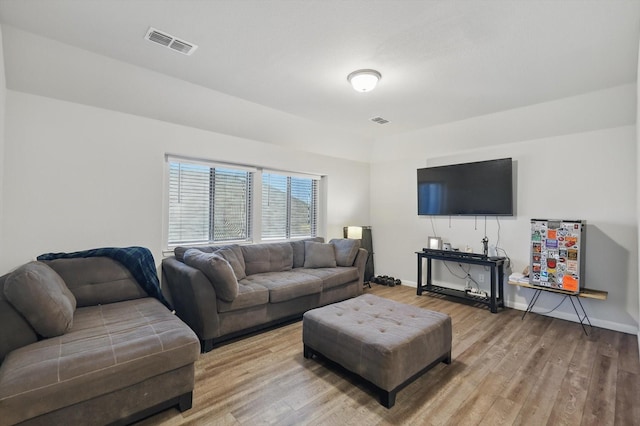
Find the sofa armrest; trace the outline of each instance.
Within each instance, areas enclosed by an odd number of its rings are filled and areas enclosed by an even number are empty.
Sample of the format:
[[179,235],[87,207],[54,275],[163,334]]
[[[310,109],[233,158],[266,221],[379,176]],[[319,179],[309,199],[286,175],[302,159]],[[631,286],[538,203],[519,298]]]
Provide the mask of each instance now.
[[369,254],[367,250],[363,248],[359,248],[356,258],[354,262],[354,266],[358,269],[359,281],[359,285],[360,291],[364,284],[364,279],[365,269]]
[[196,333],[200,340],[208,340],[219,336],[219,322],[216,293],[208,278],[199,270],[187,265],[172,256],[162,260],[162,269],[163,281],[168,287],[176,314]]

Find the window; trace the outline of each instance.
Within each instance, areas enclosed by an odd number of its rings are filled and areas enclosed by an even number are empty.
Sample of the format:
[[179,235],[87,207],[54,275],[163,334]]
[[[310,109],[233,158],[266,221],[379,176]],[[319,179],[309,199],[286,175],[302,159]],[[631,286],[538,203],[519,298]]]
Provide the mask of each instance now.
[[[319,177],[282,172],[264,171],[260,173],[258,169],[240,165],[214,164],[168,156],[168,245],[201,244],[250,241],[259,240],[282,240],[317,236]],[[258,202],[252,203],[254,186],[258,193],[254,195]]]
[[169,158],[169,200],[168,241],[169,245],[197,243],[240,241],[247,241],[251,239],[251,201],[253,173],[246,170],[193,163]]
[[295,238],[316,236],[317,228],[317,201],[318,197],[317,180],[311,178],[291,176],[277,173],[265,172],[262,176],[262,240]]

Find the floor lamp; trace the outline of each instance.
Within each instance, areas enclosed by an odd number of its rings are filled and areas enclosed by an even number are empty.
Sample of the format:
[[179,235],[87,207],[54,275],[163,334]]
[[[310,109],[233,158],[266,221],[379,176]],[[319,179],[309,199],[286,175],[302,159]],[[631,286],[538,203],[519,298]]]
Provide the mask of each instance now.
[[370,286],[370,283],[374,276],[374,255],[372,241],[371,226],[347,226],[343,228],[344,238],[355,239],[361,240],[361,247],[367,250],[368,255],[365,267],[364,278],[364,282]]

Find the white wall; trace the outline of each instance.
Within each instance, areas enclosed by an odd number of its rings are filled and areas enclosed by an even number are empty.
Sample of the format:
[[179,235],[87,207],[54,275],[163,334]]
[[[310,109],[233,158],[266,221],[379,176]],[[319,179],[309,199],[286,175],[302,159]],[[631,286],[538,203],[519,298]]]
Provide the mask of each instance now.
[[[377,160],[371,167],[371,216],[374,229],[374,250],[376,254],[376,273],[395,276],[416,285],[416,251],[424,247],[428,236],[436,235],[458,247],[469,245],[478,253],[482,250],[481,240],[485,233],[485,218],[418,217],[416,213],[416,169],[421,167],[506,157],[514,158],[516,173],[516,216],[500,218],[500,244],[511,258],[514,271],[521,271],[528,264],[529,220],[536,217],[582,219],[588,222],[586,273],[587,287],[609,291],[608,301],[582,300],[593,325],[634,333],[638,331],[638,268],[637,163],[635,85],[626,85],[608,90],[427,129],[390,140],[377,141],[374,155]],[[506,285],[506,304],[525,310],[533,291]],[[559,297],[545,292],[536,305],[536,311],[550,310],[560,301]],[[435,279],[462,288],[465,281],[454,278],[438,263]],[[498,223],[495,217],[488,217],[486,225],[491,246],[498,240]],[[576,321],[576,314],[567,301],[551,315]],[[488,283],[488,274],[481,268],[474,268],[471,276],[485,275]],[[452,264],[451,271],[463,275],[457,265]],[[497,142],[486,146],[491,139]]]
[[326,238],[341,237],[342,226],[352,223],[368,223],[369,189],[369,164],[296,151],[288,148],[112,111],[9,90],[7,94],[7,111],[4,169],[4,214],[2,225],[4,236],[0,244],[5,254],[0,260],[0,269],[3,273],[44,252],[81,250],[95,247],[141,245],[151,249],[158,264],[163,250],[163,170],[165,153],[224,161],[258,165],[280,169],[328,175]]
[[[252,140],[257,140],[279,146],[360,161],[369,145],[363,138],[330,123],[318,123],[163,74],[88,51],[6,25],[3,28],[8,89],[136,115],[214,132],[233,135]],[[177,55],[172,60],[183,61],[184,57]]]

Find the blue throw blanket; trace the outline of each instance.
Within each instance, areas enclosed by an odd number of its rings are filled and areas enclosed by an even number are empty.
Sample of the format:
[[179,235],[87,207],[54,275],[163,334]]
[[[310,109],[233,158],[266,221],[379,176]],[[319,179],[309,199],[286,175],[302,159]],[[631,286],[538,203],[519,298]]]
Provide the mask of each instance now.
[[117,261],[127,268],[135,279],[147,293],[150,296],[154,297],[163,303],[167,308],[173,309],[161,293],[159,280],[157,274],[153,256],[149,249],[142,247],[126,247],[124,248],[101,248],[69,253],[49,253],[38,256],[36,260],[43,261],[61,259],[77,258],[100,257],[107,257]]

